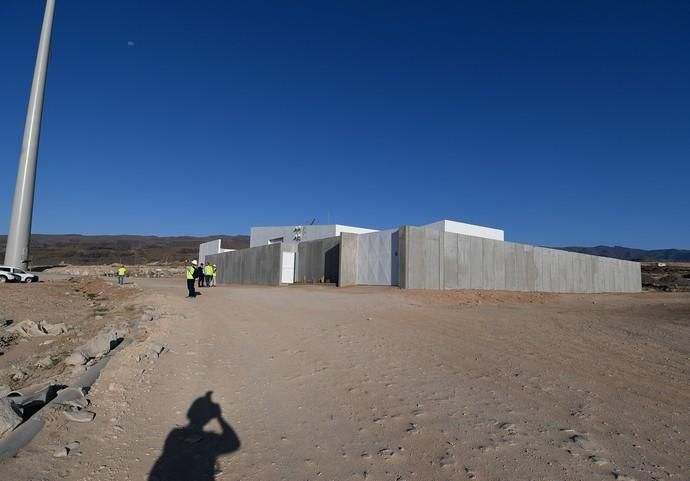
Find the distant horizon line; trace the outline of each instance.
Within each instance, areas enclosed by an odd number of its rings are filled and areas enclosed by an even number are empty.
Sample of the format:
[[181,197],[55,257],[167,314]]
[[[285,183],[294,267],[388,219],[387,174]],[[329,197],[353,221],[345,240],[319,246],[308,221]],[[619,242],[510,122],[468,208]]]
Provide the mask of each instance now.
[[[144,234],[91,234],[69,233],[32,233],[31,236],[70,236],[93,237],[149,237],[172,238],[187,237],[196,238],[219,237],[249,237],[249,234],[216,234],[202,235],[190,234],[168,235]],[[0,237],[7,237],[8,233],[0,233]]]
[[[98,237],[136,237],[159,238],[198,238],[245,237],[249,238],[251,234],[220,234],[198,235],[191,234],[171,235],[139,234],[90,234],[68,233],[35,233],[31,236],[59,236]],[[670,250],[683,251],[690,251],[690,248],[673,247],[655,248],[647,248],[633,247],[622,245],[599,244],[593,245],[578,245],[570,244],[557,246],[549,245],[544,247],[559,249],[580,248],[595,248],[599,247],[614,248],[621,248],[645,251],[666,251]],[[508,240],[505,242],[511,242],[521,244],[527,244],[524,242]],[[7,237],[7,233],[0,233],[0,237]]]

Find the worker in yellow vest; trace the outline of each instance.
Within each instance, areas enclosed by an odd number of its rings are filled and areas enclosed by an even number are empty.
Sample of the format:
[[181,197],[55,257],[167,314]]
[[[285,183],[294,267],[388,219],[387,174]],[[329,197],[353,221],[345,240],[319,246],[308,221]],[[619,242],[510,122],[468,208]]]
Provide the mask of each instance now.
[[211,287],[211,282],[213,275],[213,267],[211,264],[207,263],[204,269],[205,281],[206,288],[207,287]]
[[124,265],[120,265],[122,266],[118,269],[117,276],[119,285],[123,285],[124,283],[124,279],[126,275],[127,271]]
[[212,285],[212,287],[215,287],[216,285],[217,269],[217,265],[213,264]]
[[197,262],[198,261],[194,260],[185,267],[185,271],[188,291],[188,298],[196,298],[195,283],[195,278],[197,267]]

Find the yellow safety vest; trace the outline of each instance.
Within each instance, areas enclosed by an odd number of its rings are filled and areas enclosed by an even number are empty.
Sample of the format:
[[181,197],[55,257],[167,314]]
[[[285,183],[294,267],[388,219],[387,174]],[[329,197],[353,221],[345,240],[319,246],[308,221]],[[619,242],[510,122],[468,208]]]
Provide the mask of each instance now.
[[126,269],[123,267],[122,267],[118,269],[118,275],[121,276],[125,276],[126,272]]
[[213,267],[209,265],[208,265],[206,266],[205,267],[205,275],[210,276],[213,274]]
[[187,266],[186,269],[186,276],[187,280],[194,279],[194,273],[196,268],[193,266]]

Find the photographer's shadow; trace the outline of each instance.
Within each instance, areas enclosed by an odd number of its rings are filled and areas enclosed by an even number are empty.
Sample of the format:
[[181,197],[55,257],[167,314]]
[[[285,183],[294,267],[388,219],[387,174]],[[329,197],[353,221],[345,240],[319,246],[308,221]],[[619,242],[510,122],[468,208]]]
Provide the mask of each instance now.
[[[211,390],[205,396],[197,398],[192,404],[187,414],[189,425],[171,430],[166,440],[162,454],[153,466],[148,481],[213,481],[220,471],[217,463],[220,456],[228,454],[238,450],[240,446],[240,441],[233,429],[222,417],[220,406],[211,400]],[[214,419],[218,420],[221,428],[221,433],[207,432],[202,428]]]

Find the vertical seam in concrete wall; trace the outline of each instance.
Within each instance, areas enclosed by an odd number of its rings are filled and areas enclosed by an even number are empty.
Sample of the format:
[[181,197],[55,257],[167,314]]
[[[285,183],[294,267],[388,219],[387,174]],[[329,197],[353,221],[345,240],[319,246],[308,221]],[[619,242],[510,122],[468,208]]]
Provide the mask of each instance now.
[[399,271],[400,287],[404,289],[409,288],[409,238],[409,226],[401,226],[399,230]]
[[445,262],[444,264],[445,258],[445,232],[440,232],[439,239],[439,289],[445,289]]

